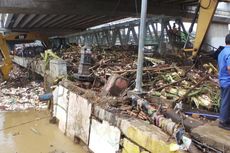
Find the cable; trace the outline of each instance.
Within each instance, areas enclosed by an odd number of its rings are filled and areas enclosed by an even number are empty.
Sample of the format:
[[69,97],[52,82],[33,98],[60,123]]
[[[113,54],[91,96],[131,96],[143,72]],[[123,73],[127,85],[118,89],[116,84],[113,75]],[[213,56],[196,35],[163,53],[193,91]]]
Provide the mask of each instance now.
[[[200,3],[200,7],[204,9],[208,9],[210,6],[211,5],[211,0],[209,0],[209,4],[205,7],[201,5],[201,2]],[[202,1],[202,0],[201,0]]]

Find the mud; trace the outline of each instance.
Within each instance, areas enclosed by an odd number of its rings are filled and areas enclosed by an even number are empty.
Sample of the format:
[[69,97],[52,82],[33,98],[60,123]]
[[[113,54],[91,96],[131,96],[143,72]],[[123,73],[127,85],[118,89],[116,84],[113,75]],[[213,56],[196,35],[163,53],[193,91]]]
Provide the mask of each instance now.
[[58,130],[57,126],[49,123],[49,114],[43,111],[39,112],[40,111],[29,111],[25,112],[0,112],[0,153],[87,153],[82,146],[75,144],[62,133]]

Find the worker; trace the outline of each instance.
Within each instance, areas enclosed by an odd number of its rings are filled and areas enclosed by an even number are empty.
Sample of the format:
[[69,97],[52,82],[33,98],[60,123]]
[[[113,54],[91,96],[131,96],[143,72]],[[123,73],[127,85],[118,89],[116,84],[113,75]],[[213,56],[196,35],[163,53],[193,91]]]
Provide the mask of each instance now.
[[175,35],[178,31],[177,26],[176,28],[176,23],[173,23],[173,32]]
[[225,37],[225,41],[226,45],[222,51],[220,53],[218,57],[219,78],[219,80],[221,91],[221,103],[220,112],[219,123],[219,127],[224,129],[226,130],[230,130],[230,34],[229,34]]
[[172,33],[172,37],[174,42],[179,42],[180,41],[179,36],[180,36],[179,32],[179,28],[177,28],[176,23],[173,23]]

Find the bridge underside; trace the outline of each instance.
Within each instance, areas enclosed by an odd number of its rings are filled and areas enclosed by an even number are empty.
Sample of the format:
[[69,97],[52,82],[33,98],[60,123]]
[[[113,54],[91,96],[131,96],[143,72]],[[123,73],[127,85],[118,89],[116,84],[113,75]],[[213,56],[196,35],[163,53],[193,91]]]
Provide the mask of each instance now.
[[[141,0],[74,0],[1,0],[0,3],[1,23],[2,30],[19,31],[36,31],[50,35],[50,36],[73,33],[85,30],[87,28],[108,22],[117,20],[122,18],[139,16],[140,9],[141,5]],[[198,2],[198,0],[148,0],[148,15],[156,15],[181,16],[186,18],[191,16],[191,11],[189,14],[186,9],[191,6],[195,6]]]
[[[0,12],[3,13],[1,18],[2,22],[2,28],[15,31],[37,31],[49,34],[49,35],[64,34],[72,33],[82,31],[89,27],[95,26],[101,24],[112,21],[131,16],[135,17],[139,14],[141,1],[140,0],[136,0],[136,2],[132,0],[96,0],[98,1],[92,0],[33,0],[0,0]],[[198,0],[189,0],[182,2],[178,0],[149,0],[149,4],[148,13],[154,15],[164,14],[165,15],[173,15],[178,16],[183,14],[185,17],[186,13],[183,7],[189,5],[194,5]]]

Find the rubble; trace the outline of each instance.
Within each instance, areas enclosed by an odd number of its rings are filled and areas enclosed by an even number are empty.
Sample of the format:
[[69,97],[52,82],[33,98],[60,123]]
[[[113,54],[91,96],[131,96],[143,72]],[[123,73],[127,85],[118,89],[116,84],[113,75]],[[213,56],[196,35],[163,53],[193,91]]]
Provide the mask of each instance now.
[[102,90],[101,94],[104,96],[108,95],[109,93],[112,96],[120,96],[120,95],[128,86],[128,81],[124,78],[118,75],[111,75],[106,84]]
[[[213,112],[218,112],[219,108],[219,97],[220,93],[217,81],[217,70],[212,63],[208,62],[202,66],[202,69],[197,69],[192,66],[183,66],[187,61],[175,55],[166,57],[164,58],[153,54],[145,57],[144,61],[143,78],[143,86],[144,90],[147,94],[144,98],[150,99],[155,97],[159,97],[163,99],[172,101],[174,103],[181,101],[190,106],[191,109],[195,108],[207,110]],[[125,86],[121,91],[116,90],[112,95],[124,97],[127,93],[127,91],[134,89],[137,64],[136,66],[137,54],[133,51],[124,51],[112,50],[108,51],[96,49],[92,51],[93,61],[93,66],[90,68],[94,81],[90,82],[83,82],[75,80],[73,81],[77,82],[79,87],[81,87],[103,93],[102,95],[107,95],[109,89],[105,90],[111,79],[111,77],[117,75],[127,80],[129,86]],[[77,73],[77,70],[80,58],[80,46],[71,46],[70,48],[62,52],[62,58],[72,64],[72,69],[67,69],[70,71],[69,75],[70,77],[72,72]]]
[[31,109],[46,109],[47,107],[47,103],[45,102],[40,102],[39,99],[39,95],[45,94],[44,93],[44,89],[42,85],[41,81],[30,81],[30,80],[32,76],[29,75],[30,73],[24,69],[20,68],[15,65],[14,64],[14,68],[10,75],[10,79],[7,83],[6,81],[1,83],[0,90],[0,108],[1,110],[10,111],[19,111]]

